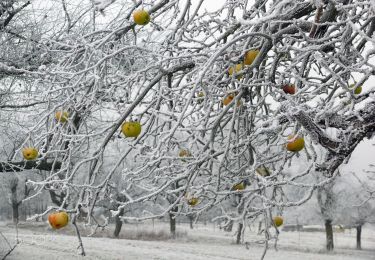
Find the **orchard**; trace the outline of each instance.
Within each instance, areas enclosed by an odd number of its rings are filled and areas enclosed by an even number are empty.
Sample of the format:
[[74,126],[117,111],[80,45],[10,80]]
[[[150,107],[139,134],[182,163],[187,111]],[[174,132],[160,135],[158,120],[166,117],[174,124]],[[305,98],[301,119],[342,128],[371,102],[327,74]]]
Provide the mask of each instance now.
[[282,225],[291,221],[283,216],[286,210],[303,206],[321,189],[336,182],[340,175],[340,167],[346,164],[360,142],[372,138],[375,131],[375,108],[373,83],[375,71],[374,54],[375,6],[373,1],[325,0],[298,1],[244,0],[235,1],[193,0],[143,0],[27,1],[17,0],[0,2],[1,52],[0,56],[1,106],[2,175],[29,169],[38,171],[38,178],[28,178],[25,184],[32,191],[21,199],[27,201],[36,200],[44,194],[49,194],[52,205],[32,218],[47,216],[51,227],[61,230],[70,224],[75,226],[81,255],[86,254],[77,223],[84,208],[91,216],[98,205],[111,205],[110,212],[119,222],[131,220],[143,221],[168,216],[172,219],[193,216],[196,220],[209,216],[210,220],[224,228],[236,222],[238,243],[244,242],[244,233],[248,224],[262,222],[262,236],[258,241],[264,245],[263,259],[271,243],[277,243]]

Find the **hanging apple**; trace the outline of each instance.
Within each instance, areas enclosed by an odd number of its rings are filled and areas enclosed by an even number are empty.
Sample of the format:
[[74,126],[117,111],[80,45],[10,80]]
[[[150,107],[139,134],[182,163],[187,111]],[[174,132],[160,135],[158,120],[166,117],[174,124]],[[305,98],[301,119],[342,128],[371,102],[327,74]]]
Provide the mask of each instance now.
[[233,94],[226,95],[223,100],[223,105],[226,106],[232,102],[235,97],[236,96],[232,93]]
[[203,102],[204,98],[204,92],[203,91],[199,91],[197,95],[196,94],[197,100],[197,101],[199,104]]
[[69,115],[67,111],[57,111],[55,114],[55,119],[59,122],[64,123],[68,121],[68,119]]
[[53,213],[48,216],[48,220],[50,224],[53,229],[59,229],[66,226],[67,225],[69,221],[69,217],[67,213],[63,211],[61,212],[57,212]]
[[[228,72],[230,76],[234,74],[237,74],[242,71],[243,67],[243,65],[241,62],[240,64],[236,64],[235,66],[229,68]],[[242,77],[242,75],[240,75],[236,77],[238,78],[236,79],[241,79]]]
[[283,86],[283,91],[287,94],[294,95],[296,91],[295,85],[293,84],[287,84]]
[[[224,97],[222,102],[224,106],[226,106],[230,104],[232,102],[236,95],[235,93],[230,93],[232,94],[229,94]],[[241,99],[240,101],[239,99],[237,102],[237,107],[239,107],[242,103]]]
[[150,21],[150,16],[148,12],[142,9],[138,10],[136,10],[133,14],[133,18],[135,23],[138,25],[147,25]]
[[273,218],[273,222],[276,227],[281,227],[279,226],[283,225],[283,218],[280,216],[276,216],[274,217]]
[[244,64],[247,65],[251,65],[256,58],[259,53],[259,50],[251,50],[247,52],[246,53],[244,59]]
[[245,189],[245,185],[244,181],[243,181],[239,183],[234,185],[232,188],[232,190],[238,191],[243,190]]
[[38,150],[36,148],[32,147],[26,147],[22,149],[22,152],[24,159],[29,160],[33,160],[37,158],[38,154]]
[[130,122],[124,122],[122,125],[122,126],[121,130],[125,137],[138,137],[141,132],[141,126],[140,122],[132,121],[128,121]]
[[192,206],[192,207],[198,204],[199,200],[198,198],[194,197],[191,198],[187,200],[188,205]]
[[[354,94],[358,95],[359,94],[362,92],[362,86],[359,86],[354,89]],[[356,84],[352,84],[348,87],[351,89],[353,89],[354,88]]]
[[304,147],[304,139],[305,138],[301,137],[291,135],[289,136],[288,137],[288,142],[286,146],[286,147],[288,151],[296,152],[301,151]]
[[189,150],[185,149],[181,149],[179,152],[179,157],[191,157],[192,156]]

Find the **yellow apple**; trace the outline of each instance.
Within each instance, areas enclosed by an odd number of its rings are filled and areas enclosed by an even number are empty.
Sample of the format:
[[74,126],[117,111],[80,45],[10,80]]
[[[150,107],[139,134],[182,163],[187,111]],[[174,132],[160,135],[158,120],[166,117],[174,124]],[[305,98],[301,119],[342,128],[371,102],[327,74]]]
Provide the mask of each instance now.
[[191,198],[187,200],[188,205],[192,206],[192,207],[198,204],[199,201],[198,198],[194,197]]
[[226,95],[223,100],[223,105],[226,106],[231,103],[234,98],[235,98],[235,94],[231,93],[233,94]]
[[259,53],[259,50],[251,50],[247,52],[246,53],[244,59],[244,64],[247,65],[251,65],[256,58]]
[[304,138],[302,137],[298,137],[291,135],[288,138],[288,142],[286,146],[287,150],[289,151],[296,152],[301,151],[304,147]]
[[273,218],[273,222],[276,227],[281,227],[279,226],[283,225],[283,218],[280,216],[276,216],[274,217]]
[[59,122],[64,123],[68,121],[68,119],[69,115],[67,111],[57,111],[55,114],[55,119]]
[[199,91],[201,92],[198,92],[196,96],[197,100],[198,103],[202,103],[204,101],[204,97],[205,95],[203,91]]
[[69,217],[67,213],[63,211],[61,212],[59,212],[53,213],[48,216],[48,220],[50,224],[53,229],[59,229],[66,226],[67,225],[69,221]]
[[179,157],[191,157],[192,156],[189,150],[185,149],[181,149],[179,152]]
[[[355,94],[357,95],[361,93],[362,91],[362,86],[359,86],[355,88],[354,93]],[[348,87],[351,89],[355,87],[355,84],[352,84]]]
[[148,12],[142,9],[138,10],[136,10],[133,14],[133,18],[135,23],[139,25],[147,25],[150,21],[150,16]]
[[[236,64],[234,67],[230,67],[228,71],[228,72],[230,76],[234,74],[234,73],[237,74],[242,71],[243,67],[243,65],[241,62],[240,64]],[[242,75],[240,75],[236,77],[238,78],[236,79],[241,79],[242,77]]]
[[[230,104],[232,102],[236,95],[235,93],[230,93],[232,94],[229,94],[224,97],[222,102],[224,106],[226,106]],[[237,103],[237,107],[241,105],[242,104],[241,100],[238,100]]]
[[125,137],[137,137],[141,132],[141,124],[138,122],[124,122],[122,125],[122,126],[121,130]]
[[244,190],[245,188],[245,184],[243,181],[239,183],[234,185],[232,188],[232,190],[238,191],[240,190]]
[[32,147],[26,147],[22,149],[22,152],[24,159],[29,160],[33,160],[37,158],[38,154],[38,150],[36,148]]

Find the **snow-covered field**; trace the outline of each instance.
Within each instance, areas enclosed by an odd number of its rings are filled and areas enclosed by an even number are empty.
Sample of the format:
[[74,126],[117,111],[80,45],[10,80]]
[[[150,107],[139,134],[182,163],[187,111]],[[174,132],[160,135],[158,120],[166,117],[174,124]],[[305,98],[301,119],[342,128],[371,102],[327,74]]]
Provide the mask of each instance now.
[[[82,237],[87,255],[86,259],[125,259],[129,260],[136,259],[206,260],[247,259],[259,259],[263,251],[262,245],[250,242],[259,239],[254,231],[247,232],[245,241],[250,241],[249,247],[234,244],[234,233],[228,233],[218,229],[211,224],[206,226],[202,224],[197,225],[192,231],[185,224],[178,225],[179,237],[174,240],[165,238],[168,231],[168,224],[160,223],[155,225],[150,224],[146,225],[125,224],[122,234],[136,234],[140,235],[146,233],[144,240],[115,239],[106,237],[112,230],[105,231],[97,237]],[[335,249],[334,253],[328,253],[324,250],[325,236],[323,232],[281,232],[278,243],[278,250],[271,244],[265,259],[290,260],[350,260],[375,259],[375,230],[370,227],[365,227],[363,233],[362,250],[355,250],[355,232],[347,230],[343,233],[335,233]],[[46,223],[20,225],[19,232],[19,238],[21,242],[7,259],[80,259],[77,248],[77,239],[73,234],[73,228],[70,227],[62,231],[51,231]],[[14,228],[3,223],[0,226],[0,232],[13,243],[15,236]],[[0,259],[6,245],[0,236]]]

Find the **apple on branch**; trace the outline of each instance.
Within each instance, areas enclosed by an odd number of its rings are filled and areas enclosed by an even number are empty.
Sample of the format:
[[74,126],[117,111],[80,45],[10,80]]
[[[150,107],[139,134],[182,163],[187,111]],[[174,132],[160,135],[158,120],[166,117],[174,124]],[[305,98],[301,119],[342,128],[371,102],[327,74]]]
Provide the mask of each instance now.
[[53,229],[59,229],[66,226],[67,225],[69,221],[69,217],[68,214],[64,211],[59,212],[52,213],[48,216],[48,220],[50,224]]
[[36,148],[32,147],[26,147],[22,149],[22,152],[24,159],[29,160],[33,160],[37,158],[38,154],[38,150]]
[[132,121],[128,121],[130,122],[124,122],[122,125],[122,126],[121,130],[125,137],[138,137],[141,132],[141,126],[140,122]]
[[148,12],[142,9],[138,10],[136,10],[133,14],[133,18],[135,23],[138,25],[147,25],[150,21],[150,16]]
[[288,143],[287,141],[286,147],[288,151],[296,152],[301,151],[304,147],[304,139],[303,137],[293,136],[295,135],[291,135],[289,136],[288,137]]

